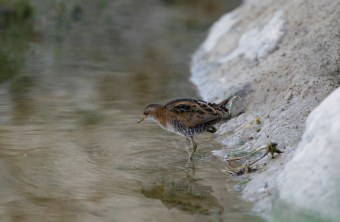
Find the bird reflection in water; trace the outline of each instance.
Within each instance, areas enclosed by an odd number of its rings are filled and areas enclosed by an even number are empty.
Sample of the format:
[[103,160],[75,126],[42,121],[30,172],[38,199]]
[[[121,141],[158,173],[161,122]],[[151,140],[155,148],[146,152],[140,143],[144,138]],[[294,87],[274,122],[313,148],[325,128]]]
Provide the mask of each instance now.
[[198,183],[199,179],[194,178],[195,174],[195,167],[192,161],[187,168],[185,172],[185,176],[182,178],[167,180],[154,181],[147,184],[142,185],[141,192],[145,197],[154,199],[158,199],[169,209],[176,208],[180,210],[185,211],[192,214],[199,214],[216,216],[219,219],[224,209],[219,203],[216,197],[211,194],[213,191],[211,186],[202,185]]

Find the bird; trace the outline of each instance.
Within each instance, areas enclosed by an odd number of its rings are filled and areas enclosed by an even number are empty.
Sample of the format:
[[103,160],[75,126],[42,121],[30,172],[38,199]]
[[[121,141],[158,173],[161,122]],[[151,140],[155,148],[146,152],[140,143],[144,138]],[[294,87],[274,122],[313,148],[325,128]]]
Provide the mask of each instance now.
[[219,103],[212,103],[197,99],[185,98],[181,98],[172,100],[163,105],[159,104],[150,104],[146,106],[140,119],[137,123],[140,123],[145,120],[151,120],[156,122],[161,128],[185,137],[188,143],[193,146],[189,155],[189,160],[192,160],[197,148],[197,144],[192,136],[205,132],[214,133],[218,130],[213,126],[222,120],[227,120],[231,118],[230,110],[226,107],[231,98],[230,97]]

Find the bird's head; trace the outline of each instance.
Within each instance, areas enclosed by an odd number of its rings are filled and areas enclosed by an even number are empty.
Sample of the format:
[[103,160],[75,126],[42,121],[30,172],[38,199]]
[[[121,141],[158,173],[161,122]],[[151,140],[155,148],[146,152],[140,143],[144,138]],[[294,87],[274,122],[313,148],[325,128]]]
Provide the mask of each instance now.
[[139,123],[145,120],[145,119],[154,120],[154,118],[156,115],[157,111],[161,109],[162,107],[162,105],[156,104],[151,104],[147,106],[146,106],[145,110],[144,108],[143,114],[140,119],[137,123]]

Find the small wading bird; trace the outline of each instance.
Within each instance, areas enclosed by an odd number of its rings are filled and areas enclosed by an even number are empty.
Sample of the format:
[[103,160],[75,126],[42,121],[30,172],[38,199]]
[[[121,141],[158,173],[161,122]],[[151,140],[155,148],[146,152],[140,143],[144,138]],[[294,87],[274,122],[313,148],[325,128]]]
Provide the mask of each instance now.
[[192,150],[189,157],[190,161],[192,159],[197,147],[197,145],[193,138],[194,135],[206,132],[214,133],[217,131],[214,125],[224,119],[225,120],[229,119],[231,116],[229,109],[225,108],[230,99],[229,98],[217,104],[194,99],[182,98],[184,99],[177,99],[170,101],[164,105],[156,104],[151,104],[146,107],[141,118],[137,123],[139,123],[146,119],[152,120],[158,123],[160,127],[167,130],[178,134],[185,137],[192,146]]

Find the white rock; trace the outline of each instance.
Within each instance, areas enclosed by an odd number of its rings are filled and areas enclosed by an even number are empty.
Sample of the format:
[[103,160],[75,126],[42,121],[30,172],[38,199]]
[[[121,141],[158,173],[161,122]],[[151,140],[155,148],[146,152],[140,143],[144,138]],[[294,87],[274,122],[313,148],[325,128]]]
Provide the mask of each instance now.
[[273,215],[273,221],[291,221],[298,215],[291,214],[291,209],[298,210],[301,214],[318,217],[330,221],[339,221],[340,215],[340,170],[339,166],[340,160],[340,88],[338,88],[313,111],[307,119],[306,130],[300,143],[297,151],[294,157],[286,166],[277,179],[277,192],[278,194],[275,206],[276,211],[281,211],[283,218],[275,218],[278,216]]
[[[248,152],[271,142],[277,143],[284,153],[274,160],[264,158],[265,166],[259,166],[260,170],[250,175],[251,179],[242,191],[242,197],[255,203],[254,210],[268,219],[272,208],[272,195],[277,177],[294,155],[303,134],[307,117],[321,102],[325,98],[339,86],[339,52],[340,48],[339,39],[339,1],[329,0],[296,0],[292,1],[278,0],[244,0],[242,5],[216,22],[209,34],[207,39],[192,56],[191,69],[192,74],[191,80],[197,87],[200,94],[204,100],[216,102],[233,95],[239,95],[246,103],[246,110],[242,115],[237,115],[221,126],[216,134],[219,141],[224,145],[221,151],[216,151],[212,154],[224,158],[231,153],[239,150]],[[265,180],[268,184],[266,194],[257,191],[263,186]],[[260,126],[253,122],[257,116],[261,121]],[[297,220],[281,220],[285,221],[299,221]]]
[[[254,63],[259,59],[265,57],[273,51],[274,51],[282,37],[284,36],[284,25],[283,12],[284,11],[280,10],[275,12],[273,16],[263,28],[259,27],[254,28],[248,31],[242,35],[239,41],[237,48],[230,53],[219,59],[219,63],[225,63],[230,61],[240,56],[242,56],[247,60]],[[234,22],[232,19],[227,24]]]
[[219,19],[212,27],[209,32],[209,34],[207,38],[202,45],[202,47],[206,52],[210,52],[216,45],[221,36],[227,33],[238,20],[234,18],[238,12],[237,10],[234,11],[226,14]]

